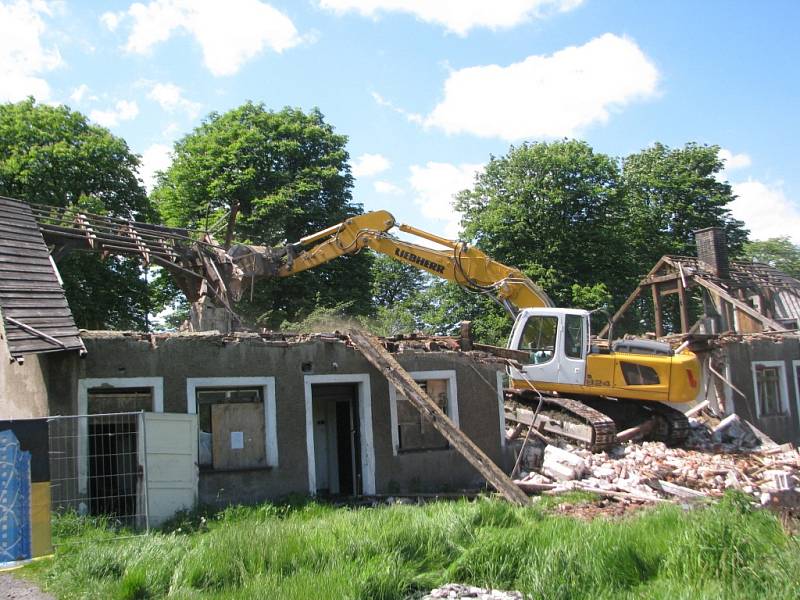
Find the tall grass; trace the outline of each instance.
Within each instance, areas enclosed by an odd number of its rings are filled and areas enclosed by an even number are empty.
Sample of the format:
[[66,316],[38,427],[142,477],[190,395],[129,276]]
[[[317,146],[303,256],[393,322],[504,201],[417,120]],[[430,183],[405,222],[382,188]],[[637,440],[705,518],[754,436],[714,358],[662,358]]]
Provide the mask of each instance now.
[[418,597],[433,587],[449,581],[522,591],[532,598],[800,598],[800,548],[770,513],[752,509],[742,497],[730,496],[717,505],[688,512],[670,505],[618,520],[597,519],[589,523],[567,517],[550,515],[546,507],[515,508],[494,499],[360,509],[334,508],[313,503],[232,508],[215,515],[197,515],[174,522],[170,528],[133,539],[109,541],[102,523],[63,522],[55,530],[61,541],[88,541],[60,546],[55,558],[29,567],[28,573],[60,598],[173,598],[397,599]]

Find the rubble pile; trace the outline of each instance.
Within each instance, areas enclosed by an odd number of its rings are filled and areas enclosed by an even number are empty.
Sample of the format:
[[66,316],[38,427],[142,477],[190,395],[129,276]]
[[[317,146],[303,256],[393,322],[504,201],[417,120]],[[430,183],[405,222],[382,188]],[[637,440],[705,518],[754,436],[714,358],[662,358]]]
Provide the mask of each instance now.
[[662,501],[666,499],[689,499],[721,496],[727,489],[735,489],[753,496],[762,504],[800,508],[800,453],[791,444],[777,445],[749,424],[734,415],[725,419],[713,428],[703,419],[690,418],[692,430],[683,448],[671,448],[660,442],[632,442],[615,447],[609,452],[594,452],[566,444],[552,445],[530,439],[521,459],[522,472],[516,482],[524,491],[554,493],[577,489],[591,491],[610,497],[633,501]]
[[460,584],[450,583],[433,590],[423,597],[422,600],[457,599],[490,600],[523,600],[523,594],[515,591],[502,591],[498,590],[481,588]]

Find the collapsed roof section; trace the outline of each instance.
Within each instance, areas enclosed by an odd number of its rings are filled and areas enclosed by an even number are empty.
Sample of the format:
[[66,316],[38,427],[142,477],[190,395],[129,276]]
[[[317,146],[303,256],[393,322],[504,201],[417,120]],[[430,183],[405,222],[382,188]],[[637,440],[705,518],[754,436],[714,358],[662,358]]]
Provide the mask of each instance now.
[[65,294],[34,216],[29,205],[0,196],[0,309],[6,334],[6,340],[11,357],[21,362],[26,354],[75,350],[86,352],[66,299]]
[[719,332],[754,333],[764,331],[782,332],[797,329],[800,318],[800,282],[768,264],[731,261],[722,275],[706,262],[696,257],[664,256],[641,281],[612,319],[612,323],[617,322],[633,303],[649,289],[654,306],[656,337],[663,337],[661,298],[667,295],[678,294],[681,323],[681,333],[692,333],[697,324],[690,324],[686,291],[698,287],[705,290],[704,304],[707,316],[718,317],[721,322]]

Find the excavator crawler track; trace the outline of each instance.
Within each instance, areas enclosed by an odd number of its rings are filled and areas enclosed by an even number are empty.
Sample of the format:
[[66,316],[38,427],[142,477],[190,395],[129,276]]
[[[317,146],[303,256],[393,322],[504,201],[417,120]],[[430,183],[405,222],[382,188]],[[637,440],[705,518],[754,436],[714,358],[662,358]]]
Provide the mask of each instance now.
[[[535,423],[536,428],[546,436],[558,438],[587,448],[596,452],[607,450],[616,444],[616,427],[613,420],[601,412],[577,400],[562,397],[542,396],[543,404]],[[505,389],[506,407],[506,418],[528,425],[533,424],[533,417],[541,397],[531,390]]]
[[[656,425],[645,439],[663,442],[671,446],[678,446],[684,443],[689,433],[689,421],[681,411],[657,402],[622,400],[600,397],[584,397],[577,399],[542,395],[543,405],[536,419],[536,428],[545,435],[585,447],[595,452],[607,450],[617,444],[617,432],[655,418]],[[526,425],[531,424],[540,396],[533,390],[505,389],[506,418]]]

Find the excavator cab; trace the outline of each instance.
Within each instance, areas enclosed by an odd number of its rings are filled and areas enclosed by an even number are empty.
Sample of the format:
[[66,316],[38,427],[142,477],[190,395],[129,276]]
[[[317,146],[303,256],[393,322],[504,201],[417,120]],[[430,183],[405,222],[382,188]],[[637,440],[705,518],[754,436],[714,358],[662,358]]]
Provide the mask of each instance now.
[[542,391],[585,396],[591,395],[648,401],[683,403],[694,401],[699,393],[700,368],[697,357],[689,351],[675,353],[668,344],[645,340],[619,340],[611,345],[610,351],[601,351],[591,344],[590,312],[578,309],[533,308],[521,310],[515,321],[508,347],[528,353],[529,361],[519,369],[511,368],[513,387],[526,388],[533,386]]
[[542,308],[521,310],[514,325],[508,347],[529,353],[530,361],[524,365],[521,373],[514,368],[513,379],[527,379],[544,384],[566,384],[583,385],[585,378],[586,360],[589,350],[589,311],[574,309]]

